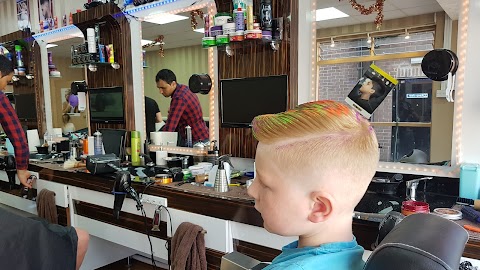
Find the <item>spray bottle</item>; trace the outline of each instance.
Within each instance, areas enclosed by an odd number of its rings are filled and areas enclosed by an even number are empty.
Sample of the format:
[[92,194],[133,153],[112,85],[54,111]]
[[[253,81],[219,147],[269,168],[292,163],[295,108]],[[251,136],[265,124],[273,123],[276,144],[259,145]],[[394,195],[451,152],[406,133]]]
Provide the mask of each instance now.
[[103,154],[103,140],[101,132],[100,132],[97,130],[94,134],[94,153],[95,155],[99,155]]
[[[230,167],[233,167],[230,160],[230,155],[223,155],[218,158],[218,167],[216,170],[214,185],[214,188],[216,192],[225,192],[229,191],[230,175]],[[213,168],[212,171],[214,170]]]
[[133,166],[140,166],[141,164],[140,154],[141,148],[141,143],[140,132],[138,131],[131,131],[131,161]]

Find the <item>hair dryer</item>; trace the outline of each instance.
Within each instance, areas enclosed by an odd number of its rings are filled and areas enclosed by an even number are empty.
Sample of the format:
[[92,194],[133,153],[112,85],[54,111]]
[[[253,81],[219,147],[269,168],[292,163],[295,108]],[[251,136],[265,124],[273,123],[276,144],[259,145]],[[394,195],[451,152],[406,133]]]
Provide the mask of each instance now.
[[14,156],[10,155],[6,156],[4,161],[5,163],[5,171],[6,171],[9,182],[10,191],[11,189],[12,191],[15,187],[16,164]]
[[125,197],[127,193],[136,201],[137,210],[140,210],[143,206],[136,191],[130,186],[131,178],[131,174],[127,171],[119,171],[116,173],[116,177],[113,189],[114,199],[114,217],[119,220],[119,216]]
[[113,215],[115,219],[119,219],[119,215],[126,195],[126,193],[123,189],[121,182],[122,175],[118,173],[117,173],[112,192],[114,194],[114,198]]

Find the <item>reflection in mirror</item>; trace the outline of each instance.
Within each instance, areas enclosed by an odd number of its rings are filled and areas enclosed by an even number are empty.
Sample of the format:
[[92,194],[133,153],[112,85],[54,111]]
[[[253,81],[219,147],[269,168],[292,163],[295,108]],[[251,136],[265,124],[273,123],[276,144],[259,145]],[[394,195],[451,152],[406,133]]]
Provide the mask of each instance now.
[[[367,68],[373,63],[380,68],[398,80],[399,84],[393,89],[372,115],[371,120],[379,140],[380,152],[380,161],[389,162],[399,162],[413,164],[450,165],[451,155],[451,145],[452,133],[434,132],[433,119],[438,111],[433,108],[438,98],[433,90],[433,82],[425,76],[421,68],[421,61],[424,54],[434,48],[435,36],[434,31],[428,30],[410,34],[407,40],[404,34],[386,35],[373,38],[369,34],[361,38],[332,41],[325,38],[325,42],[319,43],[319,56],[318,89],[320,97],[334,100],[343,101]],[[435,127],[438,131],[452,125],[451,121],[436,121]],[[382,59],[373,61],[361,61],[361,57],[386,56]],[[436,147],[447,147],[446,151],[434,151]]]
[[[157,87],[155,79],[157,73],[162,69],[170,69],[175,73],[178,83],[188,85],[190,77],[194,74],[208,73],[208,50],[202,48],[201,43],[203,35],[203,19],[197,17],[197,31],[193,31],[191,23],[190,12],[173,15],[159,16],[160,20],[142,22],[142,45],[155,43],[156,40],[162,40],[164,44],[157,43],[152,46],[144,47],[144,95],[156,101],[159,106],[163,121],[166,121],[168,116],[171,98],[163,96]],[[202,109],[203,118],[208,124],[209,118],[209,95],[204,95],[197,93]],[[208,10],[205,8],[201,10],[206,14]],[[146,130],[148,134],[152,130]],[[156,128],[162,126],[157,124]]]
[[48,58],[49,64],[51,105],[53,118],[52,121],[54,128],[62,128],[62,132],[66,133],[80,130],[84,130],[88,128],[88,121],[86,111],[80,111],[78,107],[78,96],[71,94],[71,85],[73,81],[81,81],[85,80],[85,68],[75,68],[71,66],[71,46],[84,43],[84,38],[72,38],[47,45],[48,51]]

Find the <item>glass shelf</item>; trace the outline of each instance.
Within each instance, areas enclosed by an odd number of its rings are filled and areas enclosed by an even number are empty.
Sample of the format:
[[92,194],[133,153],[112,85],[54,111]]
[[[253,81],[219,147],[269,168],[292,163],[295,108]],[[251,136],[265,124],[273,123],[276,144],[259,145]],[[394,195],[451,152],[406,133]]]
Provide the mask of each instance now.
[[[80,64],[74,65],[70,65],[70,68],[82,68],[90,66],[88,65],[105,66],[112,66],[114,64],[120,65],[119,64],[115,62],[116,63],[103,62],[92,62],[90,63]],[[113,66],[112,68],[114,68]]]

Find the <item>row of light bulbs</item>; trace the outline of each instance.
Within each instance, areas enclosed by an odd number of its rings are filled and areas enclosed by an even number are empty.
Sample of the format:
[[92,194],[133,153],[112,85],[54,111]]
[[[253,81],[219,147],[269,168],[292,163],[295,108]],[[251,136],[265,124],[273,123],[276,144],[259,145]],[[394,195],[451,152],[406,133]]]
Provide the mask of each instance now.
[[[404,38],[408,40],[409,38],[410,40],[410,35],[407,28],[406,30],[405,28],[404,37]],[[367,43],[371,43],[373,39],[370,35],[370,33],[367,33]],[[335,44],[334,37],[331,37],[331,42],[330,47],[335,47]]]

